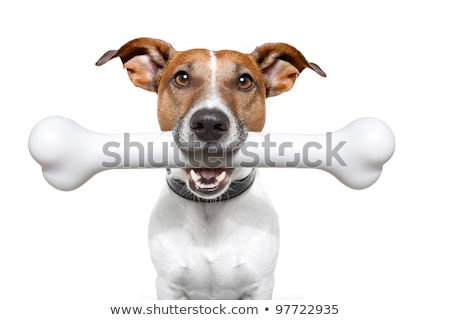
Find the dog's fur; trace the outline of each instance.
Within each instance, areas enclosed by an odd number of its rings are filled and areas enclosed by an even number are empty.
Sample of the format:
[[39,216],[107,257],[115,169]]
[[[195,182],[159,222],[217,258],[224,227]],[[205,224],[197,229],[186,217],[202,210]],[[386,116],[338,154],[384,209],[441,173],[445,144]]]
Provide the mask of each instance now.
[[[188,199],[177,193],[166,183],[152,214],[149,229],[149,241],[152,259],[158,274],[156,285],[158,299],[271,299],[279,242],[278,218],[256,175],[254,183],[241,194],[226,201],[220,198],[253,173],[251,168],[220,169],[188,168],[168,170],[168,180],[183,183],[183,193],[192,195],[193,199]],[[265,99],[289,91],[303,68],[310,68],[320,75],[326,75],[316,64],[308,62],[297,49],[285,43],[268,43],[256,48],[251,54],[245,54],[231,50],[213,51],[202,49],[177,51],[169,44],[160,40],[148,38],[138,38],[127,43],[119,49],[106,52],[96,64],[101,65],[116,57],[120,57],[133,84],[144,89],[158,93],[158,118],[161,130],[174,132],[175,141],[186,150],[185,142],[191,138],[201,146],[212,143],[226,152],[239,148],[245,140],[248,131],[262,131],[265,121]]]

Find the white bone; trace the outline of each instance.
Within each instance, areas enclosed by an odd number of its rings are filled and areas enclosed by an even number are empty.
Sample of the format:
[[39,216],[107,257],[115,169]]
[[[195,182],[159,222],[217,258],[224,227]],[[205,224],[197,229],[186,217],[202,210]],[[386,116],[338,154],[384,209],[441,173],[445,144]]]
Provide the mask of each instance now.
[[44,177],[54,187],[61,190],[72,190],[80,186],[100,171],[116,168],[132,168],[219,167],[313,167],[329,172],[346,185],[357,190],[371,186],[379,177],[384,163],[389,160],[394,151],[395,141],[393,133],[383,121],[373,118],[362,118],[354,121],[345,127],[332,133],[310,135],[249,132],[247,140],[239,150],[222,157],[217,154],[205,152],[188,153],[180,150],[174,142],[172,132],[124,134],[103,134],[86,130],[70,119],[53,116],[42,120],[32,129],[29,139],[29,149],[32,156],[42,167]]

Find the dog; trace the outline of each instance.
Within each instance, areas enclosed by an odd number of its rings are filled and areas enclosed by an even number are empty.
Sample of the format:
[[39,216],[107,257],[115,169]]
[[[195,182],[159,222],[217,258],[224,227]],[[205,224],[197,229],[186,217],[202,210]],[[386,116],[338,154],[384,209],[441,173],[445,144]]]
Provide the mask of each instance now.
[[[152,261],[157,272],[156,286],[158,299],[271,299],[274,285],[274,276],[279,246],[279,226],[277,214],[261,185],[258,173],[252,168],[180,168],[168,170],[166,182],[151,215],[149,226],[149,243]],[[157,113],[160,128],[164,131],[173,131],[174,139],[180,148],[189,150],[191,141],[201,148],[211,146],[224,152],[233,152],[241,147],[250,131],[262,131],[265,123],[265,98],[276,96],[291,89],[300,73],[307,67],[321,76],[326,76],[319,66],[306,60],[302,53],[292,46],[284,43],[267,43],[257,47],[250,55],[230,50],[213,51],[205,49],[193,49],[185,51],[176,51],[168,42],[150,38],[139,38],[128,42],[119,49],[106,52],[95,64],[99,66],[119,56],[131,81],[136,86],[158,94]]]

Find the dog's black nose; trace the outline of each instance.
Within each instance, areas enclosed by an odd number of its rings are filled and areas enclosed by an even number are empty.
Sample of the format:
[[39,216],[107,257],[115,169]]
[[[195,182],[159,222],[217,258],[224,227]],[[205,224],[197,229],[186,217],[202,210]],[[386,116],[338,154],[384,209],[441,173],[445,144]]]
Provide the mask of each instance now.
[[223,112],[219,110],[211,109],[202,109],[197,111],[193,114],[190,122],[190,126],[193,131],[198,138],[203,141],[217,141],[229,130],[230,124],[228,116]]

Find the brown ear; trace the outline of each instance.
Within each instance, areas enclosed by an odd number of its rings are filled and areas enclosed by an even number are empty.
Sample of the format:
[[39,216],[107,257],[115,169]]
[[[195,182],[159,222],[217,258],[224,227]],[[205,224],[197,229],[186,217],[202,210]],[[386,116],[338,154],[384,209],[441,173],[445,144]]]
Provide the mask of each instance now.
[[267,43],[256,48],[251,54],[254,58],[262,72],[266,81],[266,89],[267,97],[275,96],[291,89],[300,73],[302,72],[304,68],[310,68],[323,77],[327,77],[318,65],[308,62],[302,54],[302,53],[295,48],[285,43]]
[[122,46],[119,50],[111,50],[105,53],[96,63],[97,66],[101,66],[113,58],[120,57],[121,60],[128,73],[130,79],[134,85],[149,91],[157,92],[158,84],[162,71],[171,57],[176,51],[169,43],[161,40],[149,38],[139,38],[131,41]]

